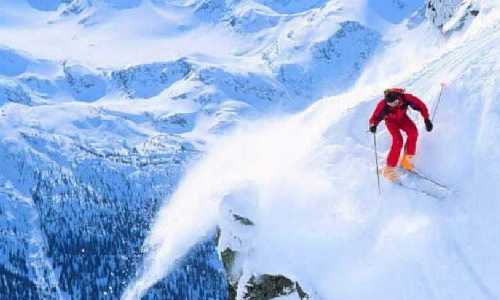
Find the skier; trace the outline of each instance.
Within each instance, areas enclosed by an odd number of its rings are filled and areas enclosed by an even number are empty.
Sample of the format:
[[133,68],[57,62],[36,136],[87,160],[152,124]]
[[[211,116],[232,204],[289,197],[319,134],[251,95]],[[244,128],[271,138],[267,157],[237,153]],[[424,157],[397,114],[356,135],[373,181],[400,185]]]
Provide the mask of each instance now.
[[434,127],[430,119],[427,107],[420,99],[401,88],[391,88],[384,91],[384,98],[377,105],[369,121],[369,131],[375,135],[378,123],[384,120],[387,128],[392,137],[392,145],[387,157],[387,161],[382,173],[385,178],[391,181],[396,181],[399,177],[396,167],[399,160],[401,149],[403,145],[403,138],[401,134],[401,130],[405,132],[407,136],[403,157],[400,162],[400,166],[407,171],[414,171],[414,166],[412,159],[416,152],[418,133],[417,127],[407,114],[408,105],[415,110],[419,111],[425,122],[426,131],[430,132]]

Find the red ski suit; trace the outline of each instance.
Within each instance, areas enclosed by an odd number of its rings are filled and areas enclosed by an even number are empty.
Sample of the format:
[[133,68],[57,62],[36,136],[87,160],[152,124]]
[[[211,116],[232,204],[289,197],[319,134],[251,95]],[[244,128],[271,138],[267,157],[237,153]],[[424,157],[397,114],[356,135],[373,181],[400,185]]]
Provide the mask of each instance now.
[[403,130],[407,136],[407,140],[405,146],[405,153],[409,155],[415,155],[418,135],[418,131],[415,123],[411,120],[407,114],[408,105],[415,110],[419,111],[424,119],[428,119],[429,115],[427,107],[420,99],[413,95],[408,93],[403,93],[399,96],[400,104],[395,107],[388,106],[383,98],[376,107],[369,121],[370,125],[376,125],[384,119],[387,128],[392,137],[392,145],[387,158],[387,165],[391,167],[397,166],[402,146],[403,146],[403,138],[400,131]]

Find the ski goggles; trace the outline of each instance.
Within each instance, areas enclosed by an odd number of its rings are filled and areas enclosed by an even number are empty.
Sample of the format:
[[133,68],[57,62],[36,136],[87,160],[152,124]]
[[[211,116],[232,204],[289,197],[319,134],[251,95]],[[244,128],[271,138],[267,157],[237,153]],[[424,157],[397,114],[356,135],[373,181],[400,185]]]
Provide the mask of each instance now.
[[387,105],[391,107],[395,107],[399,105],[401,101],[398,99],[393,100],[395,101],[387,102],[386,100]]

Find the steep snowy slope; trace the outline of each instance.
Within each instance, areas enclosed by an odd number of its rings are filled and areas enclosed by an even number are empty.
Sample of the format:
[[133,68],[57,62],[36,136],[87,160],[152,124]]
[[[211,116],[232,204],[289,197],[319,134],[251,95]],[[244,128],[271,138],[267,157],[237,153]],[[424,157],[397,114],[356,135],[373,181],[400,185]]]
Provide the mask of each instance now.
[[[199,158],[212,134],[222,134],[244,119],[260,117],[277,111],[301,108],[315,100],[312,95],[325,92],[325,88],[306,91],[312,96],[306,97],[289,89],[288,77],[297,78],[288,70],[287,77],[277,77],[283,64],[311,64],[304,76],[310,76],[319,65],[312,55],[316,49],[336,58],[324,61],[347,71],[351,85],[378,45],[378,35],[359,22],[361,7],[342,3],[317,2],[314,6],[294,9],[292,4],[280,8],[280,2],[258,3],[250,1],[32,1],[0,1],[0,122],[2,169],[0,178],[2,230],[0,290],[13,299],[39,298],[58,299],[118,298],[137,272],[141,272],[142,244],[159,207],[171,194],[189,162]],[[169,299],[226,299],[228,287],[213,236],[198,243],[181,262],[177,269],[148,291],[147,297]],[[351,56],[349,45],[366,40],[373,42],[363,46],[361,57]],[[339,74],[328,70],[318,80],[325,82]],[[291,43],[285,38],[292,30],[303,35]],[[298,45],[308,50],[300,57],[293,57]],[[353,37],[346,35],[345,26],[355,29]],[[279,36],[279,53],[272,46]]]
[[[498,286],[500,259],[497,249],[500,238],[496,217],[500,209],[498,202],[500,173],[498,168],[499,154],[494,144],[498,136],[499,65],[497,58],[500,53],[499,14],[490,3],[483,2],[484,14],[463,34],[455,36],[440,48],[429,45],[435,56],[419,59],[420,67],[409,65],[410,75],[395,68],[398,80],[392,83],[404,86],[434,106],[442,80],[449,82],[435,120],[436,128],[430,135],[422,130],[417,162],[419,169],[450,186],[454,194],[442,201],[384,182],[382,196],[377,195],[371,136],[366,132],[367,118],[384,87],[391,83],[387,80],[363,80],[363,85],[345,94],[322,100],[298,116],[249,125],[218,142],[203,160],[189,172],[158,217],[147,244],[152,249],[146,263],[147,272],[131,285],[124,299],[131,299],[139,295],[173,266],[190,245],[208,233],[217,225],[220,229],[219,249],[227,265],[238,298],[251,298],[266,292],[265,285],[274,285],[270,276],[284,275],[292,281],[275,285],[284,288],[273,296],[297,292],[296,297],[304,298],[304,290],[313,299],[494,299],[500,297]],[[422,42],[423,30],[382,54],[382,62],[407,47],[405,42]],[[384,131],[377,134],[385,150],[390,139]],[[367,74],[382,74],[380,66],[373,66]]]
[[[148,299],[226,299],[232,296],[269,299],[296,290],[298,295],[329,299],[334,296],[364,299],[385,291],[379,298],[495,298],[498,260],[489,241],[494,241],[495,190],[497,154],[489,143],[495,139],[498,56],[498,14],[494,5],[485,1],[473,1],[480,13],[474,19],[467,8],[465,22],[438,18],[436,24],[451,37],[446,40],[424,20],[424,1],[397,0],[383,9],[377,1],[329,1],[109,0],[0,0],[0,228],[0,291],[10,299],[112,299],[144,296]],[[376,198],[369,136],[364,133],[368,114],[375,98],[387,85],[403,84],[428,101],[435,98],[442,78],[451,82],[443,100],[454,109],[439,111],[435,134],[423,136],[418,165],[456,189],[452,204],[437,204],[429,199],[384,185],[384,197]],[[284,288],[273,295],[261,289],[265,286]],[[352,282],[362,282],[365,288],[353,294]],[[460,133],[470,141],[467,148],[457,141]],[[336,95],[301,111],[324,95]],[[389,286],[385,285],[396,272],[400,280]],[[478,122],[465,123],[456,117],[460,114]],[[381,147],[387,147],[387,135],[380,133]],[[464,10],[450,2],[459,16]],[[457,172],[458,160],[468,161]],[[475,207],[479,196],[485,207]],[[298,114],[280,118],[282,112]],[[484,256],[491,264],[481,263]]]

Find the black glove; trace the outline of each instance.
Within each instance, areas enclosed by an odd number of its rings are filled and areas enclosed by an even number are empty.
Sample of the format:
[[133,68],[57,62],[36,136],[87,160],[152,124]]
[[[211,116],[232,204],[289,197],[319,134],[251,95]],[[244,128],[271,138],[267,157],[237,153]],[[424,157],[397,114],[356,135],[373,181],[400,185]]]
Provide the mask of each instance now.
[[377,126],[375,125],[370,125],[369,130],[371,133],[376,133]]
[[425,125],[426,129],[428,132],[432,131],[433,127],[433,125],[430,119],[425,119]]

